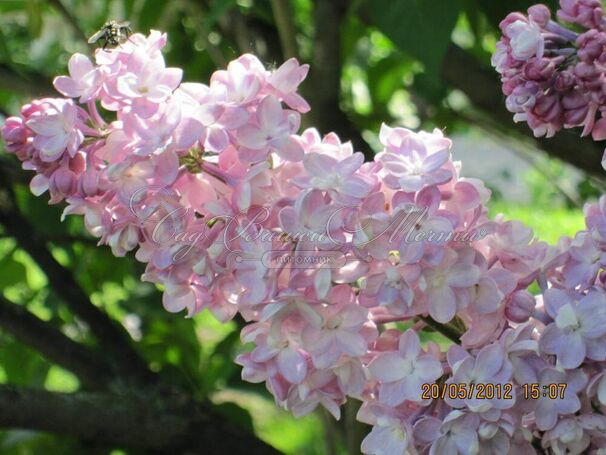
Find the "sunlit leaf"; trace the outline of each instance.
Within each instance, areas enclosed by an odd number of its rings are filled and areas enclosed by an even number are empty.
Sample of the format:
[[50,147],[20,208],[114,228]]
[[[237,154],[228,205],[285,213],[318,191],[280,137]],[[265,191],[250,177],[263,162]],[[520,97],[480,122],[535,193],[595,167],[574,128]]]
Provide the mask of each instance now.
[[26,268],[22,263],[15,260],[12,254],[1,259],[0,260],[0,290],[16,284],[25,281],[26,277]]

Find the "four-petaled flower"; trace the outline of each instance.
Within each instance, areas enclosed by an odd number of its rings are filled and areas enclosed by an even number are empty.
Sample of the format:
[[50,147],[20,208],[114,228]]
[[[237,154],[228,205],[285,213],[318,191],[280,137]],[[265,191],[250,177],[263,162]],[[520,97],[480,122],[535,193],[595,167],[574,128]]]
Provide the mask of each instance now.
[[439,361],[433,355],[422,350],[418,336],[413,330],[408,330],[401,335],[398,345],[398,350],[394,352],[383,352],[378,354],[376,358],[371,361],[368,367],[372,376],[379,381],[379,401],[394,407],[407,400],[421,403],[422,384],[427,383],[432,383],[441,376],[443,370]]
[[601,291],[591,290],[578,301],[573,300],[566,292],[553,288],[546,291],[544,296],[545,308],[554,321],[546,327],[540,339],[539,346],[542,351],[557,356],[558,362],[562,367],[569,369],[576,368],[581,365],[586,356],[591,359],[600,360],[606,359],[606,301],[606,297]]
[[424,186],[442,184],[450,180],[453,175],[452,171],[444,167],[449,160],[451,141],[443,137],[439,130],[435,130],[433,134],[421,133],[416,133],[403,128],[391,128],[384,124],[381,128],[380,138],[386,149],[375,158],[383,164],[385,176],[385,183],[394,189],[401,189],[407,192],[415,192],[421,190]]
[[40,158],[44,161],[53,161],[59,159],[66,150],[72,158],[78,150],[84,139],[84,135],[81,129],[86,118],[86,114],[70,100],[54,99],[48,99],[48,110],[42,115],[32,116],[25,124],[38,135],[33,139],[33,146],[40,151]]

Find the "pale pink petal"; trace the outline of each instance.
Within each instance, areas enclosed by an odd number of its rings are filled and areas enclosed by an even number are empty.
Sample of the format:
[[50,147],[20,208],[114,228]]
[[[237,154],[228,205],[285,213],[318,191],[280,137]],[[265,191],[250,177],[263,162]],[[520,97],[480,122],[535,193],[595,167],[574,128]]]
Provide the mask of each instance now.
[[255,126],[251,125],[245,125],[237,131],[237,139],[239,143],[245,147],[255,150],[261,149],[267,146],[267,139],[265,134],[262,130]]
[[202,134],[203,129],[202,125],[198,120],[191,118],[184,118],[178,125],[173,133],[175,147],[180,150],[186,150],[192,147]]
[[405,379],[392,382],[385,383],[380,386],[379,393],[379,399],[382,403],[387,404],[391,406],[396,406],[402,403],[407,397],[407,387],[406,383]]
[[33,177],[30,183],[30,190],[35,196],[39,196],[49,189],[49,182],[48,178],[41,174],[37,174],[37,175]]
[[311,176],[320,176],[325,174],[331,171],[334,167],[338,165],[336,159],[328,155],[313,152],[306,154],[303,162],[306,172]]
[[410,439],[404,431],[401,436],[395,427],[388,426],[374,426],[372,430],[365,438],[362,442],[361,449],[364,454],[371,455],[401,455],[406,454],[409,445]]
[[424,176],[419,175],[410,174],[412,175],[404,175],[399,178],[399,183],[402,189],[403,190],[409,192],[415,192],[420,190],[424,185]]
[[417,195],[415,201],[416,205],[420,207],[426,207],[429,211],[429,213],[432,213],[438,208],[442,198],[440,191],[436,186],[432,186],[422,189]]
[[316,295],[319,299],[324,299],[328,293],[331,287],[331,277],[332,279],[331,269],[327,267],[322,267],[316,274],[314,280],[314,288]]
[[56,90],[65,96],[73,98],[81,95],[79,85],[75,80],[70,77],[66,76],[58,76],[53,80],[53,84]]
[[36,134],[47,136],[53,136],[58,134],[64,132],[63,126],[63,116],[59,114],[45,114],[47,115],[35,117],[30,119],[26,122],[27,126],[33,130]]
[[354,176],[349,178],[342,184],[340,188],[340,192],[345,195],[350,196],[357,198],[362,198],[367,195],[370,190],[369,185],[363,180]]
[[195,307],[195,296],[194,291],[190,290],[183,295],[173,296],[169,295],[166,291],[163,295],[163,305],[166,310],[171,313],[176,313],[188,308],[188,314],[192,313],[192,312]]
[[303,160],[304,156],[304,151],[302,147],[297,140],[292,137],[289,137],[285,144],[280,147],[276,151],[281,158],[287,161],[296,162]]
[[429,173],[433,172],[438,169],[448,161],[449,155],[449,150],[441,150],[426,157],[423,161],[422,168],[424,172]]
[[446,323],[453,319],[456,313],[457,308],[456,305],[456,298],[451,288],[447,286],[444,286],[440,288],[431,288],[427,294],[429,314],[438,322],[442,323]]
[[273,128],[281,122],[283,118],[283,110],[280,101],[272,96],[266,96],[259,106],[257,113],[259,121],[263,128]]
[[399,342],[399,352],[405,357],[416,358],[419,354],[421,350],[421,347],[419,338],[415,331],[409,329],[401,335]]
[[226,107],[219,120],[221,124],[226,128],[231,129],[237,129],[246,124],[249,118],[249,114],[247,110],[241,107],[228,106],[230,107]]
[[307,364],[305,359],[296,349],[290,348],[286,348],[281,350],[277,357],[277,362],[280,372],[284,377],[285,379],[294,384],[298,384],[303,381],[307,373]]
[[222,128],[210,127],[207,132],[207,136],[205,142],[205,148],[211,151],[216,152],[220,152],[224,150],[229,144],[229,137],[226,131]]
[[559,341],[560,345],[557,355],[558,362],[565,368],[572,369],[579,367],[582,363],[586,354],[586,346],[580,333],[576,332],[569,333],[562,333]]
[[66,134],[60,134],[53,136],[36,136],[33,142],[34,147],[40,150],[41,154],[40,158],[44,161],[52,161],[58,158],[66,149],[69,142],[69,136]]
[[371,361],[368,367],[372,375],[380,381],[383,382],[390,382],[402,380],[406,373],[406,363],[401,356],[394,352],[380,353],[375,359]]
[[477,266],[465,264],[454,268],[449,272],[448,277],[448,285],[455,287],[469,287],[473,285],[478,283],[480,278],[481,273],[479,268]]
[[307,101],[300,95],[296,93],[290,93],[283,96],[283,101],[292,109],[296,110],[301,113],[306,113],[310,111],[311,107]]
[[183,74],[183,70],[179,68],[166,68],[163,73],[159,81],[162,84],[168,87],[172,91],[178,86],[181,81]]
[[360,334],[351,332],[344,330],[339,330],[336,338],[340,348],[344,353],[348,354],[353,357],[357,357],[361,356],[366,353],[367,349],[367,344],[363,337]]
[[354,153],[354,154],[339,162],[338,166],[340,174],[345,176],[350,175],[357,171],[364,162],[364,155],[359,152]]

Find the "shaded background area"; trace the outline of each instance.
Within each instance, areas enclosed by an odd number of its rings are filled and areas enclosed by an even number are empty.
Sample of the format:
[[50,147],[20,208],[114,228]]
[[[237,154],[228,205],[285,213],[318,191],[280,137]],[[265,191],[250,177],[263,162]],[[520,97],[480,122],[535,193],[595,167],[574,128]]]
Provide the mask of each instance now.
[[[134,30],[145,33],[151,28],[167,31],[170,39],[164,55],[169,65],[183,67],[185,81],[207,81],[211,73],[242,53],[253,52],[270,68],[293,56],[312,65],[302,90],[313,109],[304,119],[304,126],[314,125],[323,133],[334,131],[371,157],[378,148],[377,133],[381,122],[413,128],[441,128],[455,140],[454,157],[463,161],[463,175],[482,178],[493,191],[492,211],[529,223],[541,238],[555,243],[560,234],[572,234],[583,226],[581,203],[597,196],[603,185],[600,162],[604,145],[578,138],[578,132],[565,132],[548,141],[534,139],[526,125],[514,125],[504,106],[497,75],[488,63],[498,37],[497,24],[509,11],[526,8],[534,2],[479,0],[1,0],[0,5],[0,114],[5,116],[17,113],[20,105],[33,97],[53,95],[51,79],[64,72],[70,54],[92,52],[85,40],[108,19],[129,20]],[[240,345],[237,320],[221,326],[206,311],[190,320],[164,312],[156,287],[138,281],[143,268],[132,256],[117,259],[86,236],[79,216],[60,222],[61,206],[47,206],[45,197],[33,198],[27,185],[31,176],[5,153],[0,153],[0,422],[0,454],[144,453],[155,452],[226,453],[274,453],[260,439],[284,453],[303,454],[359,453],[359,442],[365,430],[353,422],[356,404],[347,404],[343,422],[332,422],[322,411],[298,420],[276,407],[263,386],[244,383],[233,358],[248,347]]]

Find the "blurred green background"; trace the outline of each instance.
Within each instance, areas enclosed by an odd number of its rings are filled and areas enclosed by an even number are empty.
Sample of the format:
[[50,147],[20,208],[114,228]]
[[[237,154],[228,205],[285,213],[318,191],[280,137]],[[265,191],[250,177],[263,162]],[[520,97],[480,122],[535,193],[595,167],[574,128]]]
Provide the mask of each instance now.
[[[294,55],[313,66],[302,89],[313,109],[304,125],[315,125],[324,133],[334,130],[369,156],[378,149],[377,133],[381,122],[413,128],[441,128],[455,140],[454,157],[463,161],[463,175],[482,178],[493,191],[491,214],[504,213],[508,219],[518,219],[533,227],[539,238],[552,242],[583,228],[582,203],[596,198],[604,184],[599,176],[601,147],[562,133],[548,143],[531,138],[525,125],[515,126],[505,110],[497,75],[489,68],[489,59],[498,38],[497,25],[507,12],[528,7],[532,2],[480,0],[380,0],[374,1],[270,0],[0,0],[0,113],[4,116],[18,113],[19,106],[33,97],[52,94],[51,78],[65,72],[68,58],[74,52],[91,53],[85,40],[108,19],[129,20],[133,29],[146,34],[150,28],[168,31],[169,39],[165,54],[168,65],[183,67],[186,81],[207,81],[212,72],[244,52],[253,52],[270,67]],[[321,411],[298,420],[277,408],[263,386],[244,383],[232,359],[242,350],[237,321],[222,325],[205,312],[190,320],[164,312],[158,290],[138,280],[143,268],[131,255],[118,259],[86,235],[80,217],[70,217],[60,223],[61,206],[47,206],[46,197],[34,198],[27,187],[30,173],[18,170],[15,158],[0,152],[2,166],[11,171],[2,174],[1,189],[14,191],[17,204],[11,210],[20,212],[61,266],[70,272],[91,301],[123,326],[152,371],[201,402],[209,401],[227,421],[247,429],[282,452],[290,454],[357,453],[347,445],[360,436],[349,435],[351,424],[331,422]],[[6,300],[24,307],[71,339],[88,347],[95,344],[89,328],[75,315],[49,279],[44,266],[25,252],[22,244],[0,225],[0,289]],[[75,392],[83,390],[78,377],[39,354],[7,330],[0,331],[0,383],[40,388],[58,392]],[[10,430],[0,433],[0,454],[132,453],[130,449],[106,447],[100,442],[27,430]],[[595,168],[578,162],[582,154],[595,160]]]

